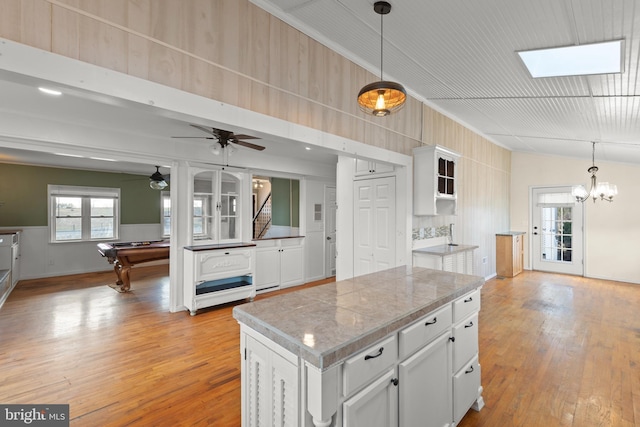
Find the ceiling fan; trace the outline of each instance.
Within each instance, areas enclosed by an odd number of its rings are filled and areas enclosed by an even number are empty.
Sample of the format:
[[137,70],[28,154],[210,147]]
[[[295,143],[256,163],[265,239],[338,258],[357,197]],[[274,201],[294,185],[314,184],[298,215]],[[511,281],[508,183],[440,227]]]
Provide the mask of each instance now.
[[192,136],[172,137],[175,138],[192,138],[216,140],[220,144],[221,148],[227,147],[230,143],[256,150],[261,151],[265,149],[265,147],[245,141],[245,139],[259,139],[259,138],[252,136],[240,134],[237,135],[232,132],[211,127],[207,127],[194,124],[189,124],[192,126],[210,135],[205,137],[190,137]]

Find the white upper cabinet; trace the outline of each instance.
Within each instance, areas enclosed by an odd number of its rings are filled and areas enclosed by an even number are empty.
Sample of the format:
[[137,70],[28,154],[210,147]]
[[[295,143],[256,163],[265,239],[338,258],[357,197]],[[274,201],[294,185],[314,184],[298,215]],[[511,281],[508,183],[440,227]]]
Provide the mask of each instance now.
[[394,166],[389,164],[383,163],[379,163],[361,159],[356,159],[355,177],[359,176],[381,174],[390,174],[394,172]]
[[457,202],[457,183],[459,154],[446,148],[435,145],[418,147],[413,149],[414,161],[414,190],[413,213],[418,216],[437,215],[455,215]]
[[242,240],[241,228],[242,220],[241,216],[242,184],[243,177],[241,174],[217,170],[207,170],[193,168],[191,172],[192,180],[192,199],[191,218],[192,244],[211,244],[237,242]]

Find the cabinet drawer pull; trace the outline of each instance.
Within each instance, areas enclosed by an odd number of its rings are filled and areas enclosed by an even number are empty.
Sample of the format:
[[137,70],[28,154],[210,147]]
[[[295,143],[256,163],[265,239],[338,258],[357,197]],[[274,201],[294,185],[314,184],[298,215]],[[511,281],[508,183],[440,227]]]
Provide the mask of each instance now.
[[437,323],[437,317],[434,317],[432,321],[427,321],[425,324],[425,326],[432,325]]
[[380,347],[377,354],[375,355],[366,355],[364,358],[364,360],[367,360],[376,358],[382,355],[384,348],[385,347]]
[[474,370],[473,366],[470,366],[468,370],[465,370],[465,374],[468,374],[473,372]]
[[463,302],[466,303],[471,302],[473,300],[472,297],[468,297],[470,298],[464,300]]
[[470,322],[470,323],[464,326],[464,328],[468,328],[473,327],[474,323],[473,325],[473,321]]
[[230,253],[229,252],[225,252],[225,255],[229,255]]

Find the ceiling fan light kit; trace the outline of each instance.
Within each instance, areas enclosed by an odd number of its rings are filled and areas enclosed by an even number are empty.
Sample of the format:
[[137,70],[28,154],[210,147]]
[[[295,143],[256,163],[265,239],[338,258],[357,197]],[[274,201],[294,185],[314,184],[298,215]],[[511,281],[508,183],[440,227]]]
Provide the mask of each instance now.
[[587,191],[585,187],[581,185],[574,186],[572,189],[572,194],[575,198],[577,202],[583,202],[591,197],[595,203],[598,198],[605,201],[612,202],[614,196],[618,195],[617,186],[606,182],[597,183],[596,175],[598,168],[595,164],[595,142],[592,142],[593,146],[592,151],[592,166],[587,170],[591,175],[590,179],[591,183],[590,191]]
[[406,100],[406,91],[402,85],[398,83],[383,80],[383,16],[391,11],[391,5],[385,1],[379,1],[374,4],[374,11],[381,16],[381,42],[380,81],[365,85],[360,91],[357,98],[358,103],[362,111],[377,117],[384,117],[402,108]]

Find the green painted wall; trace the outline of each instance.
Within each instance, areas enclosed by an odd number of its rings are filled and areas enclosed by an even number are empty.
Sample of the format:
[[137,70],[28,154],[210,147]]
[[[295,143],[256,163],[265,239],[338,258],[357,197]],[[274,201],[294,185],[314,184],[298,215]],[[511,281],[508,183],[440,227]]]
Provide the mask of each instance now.
[[[299,227],[299,181],[279,178],[271,178],[272,205],[272,225],[285,226]],[[292,213],[291,205],[294,208]]]
[[[47,226],[48,222],[47,203],[47,184],[121,188],[120,210],[121,218],[121,224],[147,224],[160,223],[160,191],[149,189],[149,180],[146,176],[119,173],[97,172],[80,170],[7,164],[0,163],[0,227],[39,226]],[[154,171],[150,168],[149,175]]]

